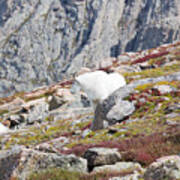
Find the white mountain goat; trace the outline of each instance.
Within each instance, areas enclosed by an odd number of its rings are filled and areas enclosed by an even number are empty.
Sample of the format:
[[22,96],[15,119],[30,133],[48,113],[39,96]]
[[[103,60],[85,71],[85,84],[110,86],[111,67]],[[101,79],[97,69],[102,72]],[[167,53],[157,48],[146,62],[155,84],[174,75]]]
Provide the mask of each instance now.
[[[109,74],[103,71],[99,70],[98,71],[90,72],[86,72],[83,74],[81,74],[75,78],[75,80],[79,85],[81,88],[87,95],[93,106],[95,112],[98,104],[103,102],[103,100],[104,100],[115,91],[126,84],[126,82],[123,76],[118,73],[114,72]],[[95,119],[92,126],[94,126],[97,124]],[[96,129],[92,127],[91,129]]]

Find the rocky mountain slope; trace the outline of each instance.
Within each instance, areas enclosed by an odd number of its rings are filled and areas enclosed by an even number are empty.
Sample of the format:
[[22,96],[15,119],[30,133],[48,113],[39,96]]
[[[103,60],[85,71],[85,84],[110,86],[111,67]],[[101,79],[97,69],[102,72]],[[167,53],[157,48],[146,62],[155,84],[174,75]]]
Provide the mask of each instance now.
[[93,109],[90,105],[86,95],[81,91],[77,93],[73,94],[73,79],[67,79],[56,84],[40,88],[28,93],[21,92],[5,98],[0,98],[0,122],[8,128],[7,133],[0,133],[0,180],[18,179],[23,180],[27,179],[32,180],[50,179],[54,180],[58,179],[89,180],[95,179],[102,180],[128,180],[132,179],[157,180],[168,179],[176,180],[180,179],[180,117],[180,42],[172,44],[166,44],[160,47],[134,53],[124,53],[116,58],[109,58],[101,61],[98,68],[93,70],[100,69],[106,71],[111,71],[115,70],[123,74],[127,81],[127,85],[119,89],[111,95],[98,107],[95,116],[98,120],[104,121],[104,128],[91,132],[90,127],[94,117]]
[[94,67],[103,59],[111,57],[118,57],[122,52],[142,50],[155,47],[161,44],[173,42],[180,39],[180,5],[179,0],[137,0],[139,1],[131,0],[65,0],[1,0],[0,3],[0,96],[2,97],[21,91],[30,91],[37,87],[44,85],[48,85],[63,79],[64,76],[70,75],[78,71],[79,67],[85,66]]

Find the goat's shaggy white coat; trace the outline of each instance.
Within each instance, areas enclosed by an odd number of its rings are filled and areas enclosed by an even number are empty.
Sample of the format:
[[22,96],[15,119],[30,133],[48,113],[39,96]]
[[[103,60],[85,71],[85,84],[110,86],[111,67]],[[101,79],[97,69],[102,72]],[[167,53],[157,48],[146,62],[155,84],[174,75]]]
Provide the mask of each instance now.
[[111,94],[116,90],[121,87],[127,84],[123,76],[118,73],[111,73],[109,74],[103,71],[96,71],[94,72],[88,72],[84,74],[82,74],[75,78],[76,82],[79,84],[83,91],[85,91],[87,94],[89,99],[92,103],[94,107],[95,108],[97,104],[98,103],[103,101],[104,100]]
[[1,123],[0,124],[0,134],[8,132],[9,129]]

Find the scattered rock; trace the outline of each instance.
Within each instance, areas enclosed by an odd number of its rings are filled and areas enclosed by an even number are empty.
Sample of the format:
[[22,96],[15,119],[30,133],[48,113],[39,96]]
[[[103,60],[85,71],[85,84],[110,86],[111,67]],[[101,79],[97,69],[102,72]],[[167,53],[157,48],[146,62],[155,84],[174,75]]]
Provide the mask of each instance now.
[[69,101],[70,101],[74,98],[73,97],[69,89],[63,88],[59,88],[59,90],[58,88],[54,94],[55,95],[61,97],[65,98],[64,99],[64,100]]
[[49,109],[50,111],[56,109],[60,107],[67,102],[63,97],[55,96],[53,96],[49,103]]
[[81,94],[81,102],[84,108],[85,107],[90,107],[90,105],[91,105],[89,100],[86,94]]
[[111,180],[137,180],[141,179],[141,174],[136,171],[133,172],[135,173],[128,175],[125,176],[121,177],[123,176],[119,177],[115,177],[108,179]]
[[126,62],[130,60],[131,58],[127,55],[120,55],[117,57],[118,61],[122,62]]
[[129,171],[132,173],[132,171],[138,171],[142,172],[144,171],[140,164],[131,162],[117,162],[116,164],[112,165],[107,165],[96,167],[93,169],[93,172],[120,172],[124,173],[123,172],[128,170]]
[[68,109],[64,108],[57,109],[49,112],[49,115],[54,117],[54,121],[61,119],[65,119],[72,118],[70,119],[74,118],[77,119],[77,118],[77,117],[82,116],[82,118],[76,121],[74,121],[73,120],[72,125],[74,125],[81,122],[85,122],[89,120],[90,119],[92,119],[92,115],[88,116],[84,116],[87,114],[91,114],[90,113],[92,114],[92,108],[81,108],[83,107],[79,108],[80,107],[76,108],[68,107]]
[[88,134],[92,131],[89,129],[85,129],[82,134],[82,138],[84,138],[88,135],[90,135]]
[[170,118],[180,117],[180,113],[176,113],[172,112],[173,113],[168,114],[165,116],[167,119]]
[[173,111],[180,110],[180,103],[175,103],[171,105],[166,108],[164,109],[166,110],[164,110],[166,114],[172,113]]
[[35,147],[36,150],[45,152],[58,153],[61,148],[70,141],[69,140],[69,139],[65,137],[60,137],[55,139],[54,139],[50,141],[40,144]]
[[98,69],[106,69],[110,67],[112,67],[113,63],[114,60],[115,62],[115,58],[107,58],[105,59],[101,61],[100,61]]
[[36,150],[47,153],[57,153],[58,152],[57,149],[54,148],[51,144],[47,143],[41,143],[43,144],[39,144],[39,145],[35,147],[35,151]]
[[147,169],[144,174],[144,179],[147,180],[154,180],[171,179],[176,180],[180,179],[180,156],[176,155],[168,156],[157,159],[157,161],[151,164]]
[[19,126],[30,125],[35,123],[36,122],[41,123],[47,116],[49,112],[49,107],[48,103],[45,102],[44,99],[41,99],[33,101],[27,103],[23,105],[20,110],[15,113],[17,114],[13,114],[9,116],[5,117],[4,122],[9,121],[10,123],[10,128],[15,128]]
[[160,94],[170,93],[177,90],[175,89],[177,88],[172,87],[168,85],[157,85],[153,87],[153,90],[156,90],[160,92]]
[[115,68],[118,72],[122,73],[129,72],[140,72],[141,70],[139,66],[137,65],[130,65],[132,66],[126,65],[120,65],[122,66],[117,66],[119,67]]
[[157,67],[154,65],[150,65],[149,62],[144,62],[142,63],[138,66],[142,69],[140,70],[152,69]]
[[91,171],[95,166],[99,166],[104,165],[113,164],[121,160],[121,156],[117,149],[105,148],[93,148],[89,149],[85,152],[84,157],[88,162],[88,166]]
[[44,119],[48,114],[49,106],[46,102],[42,102],[42,103],[37,104],[33,106],[31,106],[28,112],[27,120],[27,124],[32,124],[36,122],[42,122]]

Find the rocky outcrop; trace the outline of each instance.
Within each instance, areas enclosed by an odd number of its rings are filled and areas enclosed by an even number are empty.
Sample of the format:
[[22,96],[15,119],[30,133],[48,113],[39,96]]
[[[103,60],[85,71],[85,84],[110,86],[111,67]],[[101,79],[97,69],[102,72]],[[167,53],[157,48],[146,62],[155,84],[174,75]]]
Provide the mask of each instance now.
[[17,147],[13,149],[5,152],[1,152],[0,161],[0,172],[1,176],[0,179],[3,180],[7,180],[15,178],[17,178],[21,180],[25,180],[32,172],[39,171],[44,169],[55,167],[57,167],[72,171],[86,172],[87,170],[87,163],[85,159],[79,158],[73,155],[64,156],[62,155],[51,153],[45,153],[30,149],[28,149],[21,147]]
[[46,101],[45,103],[45,98],[39,98],[41,99],[31,101],[27,103],[25,103],[21,106],[19,106],[19,109],[14,112],[15,113],[11,112],[10,115],[6,115],[4,118],[5,123],[7,123],[9,120],[9,127],[12,128],[24,125],[31,125],[35,123],[39,123],[47,117],[49,112],[49,105]]
[[148,0],[131,1],[127,0],[90,0],[84,1],[76,0],[72,1],[58,0],[27,0],[23,1],[9,0],[2,0],[0,4],[0,96],[5,96],[12,94],[16,91],[29,91],[37,87],[44,85],[48,85],[61,80],[64,76],[72,74],[77,71],[83,66],[96,67],[100,60],[111,57],[118,57],[122,52],[142,50],[154,47],[164,43],[169,43],[180,39],[179,27],[180,7],[178,0],[167,1],[159,0],[148,1]]

